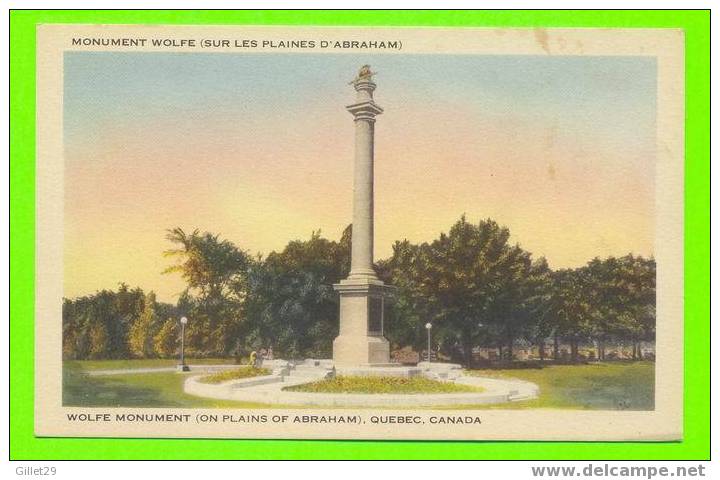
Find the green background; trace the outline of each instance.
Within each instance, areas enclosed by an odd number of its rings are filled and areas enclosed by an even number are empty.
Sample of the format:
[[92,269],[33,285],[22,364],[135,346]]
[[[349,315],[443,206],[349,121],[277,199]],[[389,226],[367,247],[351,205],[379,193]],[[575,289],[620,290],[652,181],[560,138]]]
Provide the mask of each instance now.
[[[394,459],[710,459],[710,420],[710,155],[710,11],[547,11],[306,11],[146,10],[126,11],[15,10],[10,15],[10,83],[11,101],[10,146],[10,287],[10,458],[14,460],[75,459]],[[467,442],[224,440],[37,438],[33,436],[34,332],[35,80],[35,25],[41,23],[306,25],[510,27],[582,27],[679,28],[685,30],[686,48],[685,288],[684,440],[680,442],[650,443],[606,442]]]

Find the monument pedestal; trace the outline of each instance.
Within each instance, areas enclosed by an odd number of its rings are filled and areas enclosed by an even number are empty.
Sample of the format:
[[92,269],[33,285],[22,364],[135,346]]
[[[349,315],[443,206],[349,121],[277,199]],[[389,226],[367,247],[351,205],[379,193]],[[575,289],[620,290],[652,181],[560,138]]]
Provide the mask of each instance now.
[[385,300],[389,295],[391,288],[378,279],[368,276],[352,276],[334,285],[334,289],[340,293],[340,317],[339,336],[333,341],[333,360],[337,367],[382,365],[390,363],[390,344],[383,336],[384,322],[384,306]]

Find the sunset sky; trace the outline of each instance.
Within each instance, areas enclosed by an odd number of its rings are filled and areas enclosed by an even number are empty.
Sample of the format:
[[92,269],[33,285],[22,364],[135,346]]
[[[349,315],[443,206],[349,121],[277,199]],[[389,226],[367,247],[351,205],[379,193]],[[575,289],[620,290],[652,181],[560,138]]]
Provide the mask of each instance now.
[[314,229],[334,240],[351,221],[352,202],[353,121],[344,107],[355,99],[352,87],[347,84],[365,62],[377,70],[375,99],[385,110],[376,123],[375,166],[375,258],[388,258],[394,240],[431,241],[465,213],[471,222],[490,217],[509,227],[514,241],[538,256],[545,256],[553,268],[580,266],[597,255],[653,254],[656,66],[652,57],[562,57],[546,56],[246,54],[73,52],[65,54],[64,93],[65,168],[64,294],[68,298],[117,287],[119,281],[157,292],[159,300],[174,302],[184,286],[179,276],[160,274],[170,263],[161,253],[169,247],[164,230],[177,226],[217,233],[252,253],[282,249],[292,239],[307,239]]

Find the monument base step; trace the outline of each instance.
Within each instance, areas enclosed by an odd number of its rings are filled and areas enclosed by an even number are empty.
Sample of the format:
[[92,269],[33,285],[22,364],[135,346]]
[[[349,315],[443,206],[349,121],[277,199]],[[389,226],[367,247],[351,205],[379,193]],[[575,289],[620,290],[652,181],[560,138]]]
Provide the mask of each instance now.
[[294,378],[322,379],[332,376],[332,370],[315,372],[306,371],[302,371],[298,372],[294,371],[289,372],[289,374],[285,377]]
[[371,364],[369,365],[365,365],[349,367],[336,367],[336,375],[343,376],[382,376],[409,377],[420,376],[423,370],[415,367],[410,367],[393,364],[379,364],[375,365]]
[[302,366],[308,366],[323,367],[332,368],[333,364],[333,359],[306,359],[302,362],[295,364],[296,368]]

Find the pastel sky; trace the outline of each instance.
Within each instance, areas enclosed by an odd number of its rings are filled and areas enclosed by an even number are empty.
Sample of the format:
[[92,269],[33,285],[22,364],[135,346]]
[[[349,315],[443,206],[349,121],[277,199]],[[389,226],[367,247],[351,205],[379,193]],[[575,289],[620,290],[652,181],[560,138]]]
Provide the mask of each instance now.
[[174,301],[184,286],[179,276],[160,274],[170,261],[161,255],[168,246],[164,230],[177,226],[212,231],[253,253],[282,249],[292,239],[307,239],[314,229],[335,240],[351,220],[353,144],[353,121],[344,106],[353,102],[354,91],[348,84],[361,64],[370,63],[377,72],[375,99],[385,110],[376,123],[375,209],[375,258],[388,258],[394,240],[431,241],[464,214],[472,221],[490,217],[509,227],[514,240],[537,256],[544,255],[553,268],[580,266],[597,255],[653,254],[656,66],[652,57],[569,57],[537,56],[136,53],[74,52],[65,54],[64,93],[65,167],[65,297],[75,297],[123,283],[155,291],[161,300]]

